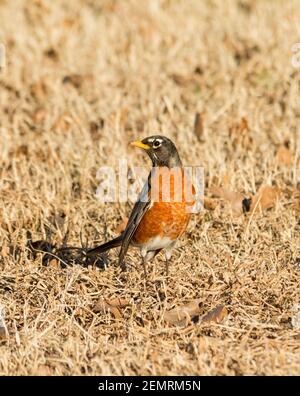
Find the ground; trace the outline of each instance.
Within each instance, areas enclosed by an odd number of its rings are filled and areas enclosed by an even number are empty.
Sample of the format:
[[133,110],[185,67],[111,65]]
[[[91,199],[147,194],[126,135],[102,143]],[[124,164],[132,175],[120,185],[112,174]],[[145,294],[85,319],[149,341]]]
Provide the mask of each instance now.
[[[6,47],[6,65],[0,72],[1,191],[0,212],[0,300],[5,326],[0,343],[0,374],[39,375],[251,375],[275,375],[300,374],[300,274],[299,171],[300,71],[297,67],[297,54],[290,49],[300,40],[300,10],[298,1],[245,0],[219,1],[190,0],[16,1],[0,0],[1,42]],[[148,279],[144,279],[138,251],[130,250],[127,257],[128,271],[124,272],[117,265],[117,252],[111,252],[104,268],[80,265],[66,266],[54,259],[45,264],[42,254],[30,255],[27,238],[61,244],[68,229],[67,245],[93,246],[117,235],[118,227],[130,211],[133,203],[101,203],[96,194],[98,169],[105,165],[117,167],[120,158],[127,159],[129,166],[151,166],[145,155],[129,146],[129,142],[154,133],[165,134],[174,141],[185,165],[204,166],[206,208],[195,214],[172,259],[169,279],[165,278],[163,256],[157,256],[150,265]],[[220,305],[227,308],[228,315],[220,322],[193,323],[177,326],[165,321],[165,311],[196,300],[203,315]],[[277,191],[268,204],[241,207],[240,193],[249,198],[269,185]],[[110,310],[94,309],[104,297],[108,303],[119,297],[129,305]],[[197,112],[199,121],[193,126]]]

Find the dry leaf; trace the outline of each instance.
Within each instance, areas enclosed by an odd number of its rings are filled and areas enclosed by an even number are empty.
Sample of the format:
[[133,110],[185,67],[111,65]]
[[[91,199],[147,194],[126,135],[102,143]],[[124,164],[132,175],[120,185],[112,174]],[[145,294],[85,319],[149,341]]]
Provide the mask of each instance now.
[[194,128],[194,133],[199,141],[202,141],[202,139],[204,131],[204,124],[203,126],[204,117],[203,113],[201,113],[197,112],[195,117]]
[[54,258],[49,261],[49,265],[50,267],[55,269],[59,269],[61,268],[60,265],[59,261],[55,258]]
[[115,298],[108,300],[107,299],[105,300],[110,306],[114,307],[118,307],[122,308],[126,307],[130,305],[130,300],[128,299],[116,297],[117,298]]
[[201,322],[201,323],[208,322],[213,322],[220,323],[228,314],[227,308],[225,306],[221,305],[218,306],[210,311],[202,317]]
[[213,210],[217,207],[218,203],[218,200],[210,198],[204,198],[204,208],[207,210]]
[[81,307],[77,307],[74,311],[73,313],[75,317],[82,317],[84,314],[85,310]]
[[164,316],[164,320],[169,323],[175,325],[181,326],[185,326],[189,323],[191,322],[192,318],[193,318],[200,315],[201,311],[200,304],[202,300],[200,299],[196,299],[182,306],[173,308],[169,311],[165,312]]
[[179,326],[186,326],[192,322],[190,321],[199,321],[199,323],[203,323],[212,322],[219,323],[229,314],[225,306],[221,305],[218,306],[204,315],[199,319],[199,318],[202,313],[201,303],[201,299],[196,299],[182,306],[173,308],[172,310],[168,311],[164,314],[164,320],[171,324]]
[[288,142],[287,142],[284,144],[279,146],[279,147],[276,154],[276,160],[279,165],[286,166],[292,166],[293,162],[293,156],[288,146]]
[[176,84],[181,85],[188,85],[186,84],[190,83],[191,79],[188,77],[175,73],[171,75],[171,77]]
[[238,146],[242,146],[244,148],[250,148],[252,144],[253,140],[250,133],[250,129],[246,118],[242,117],[240,121],[236,123],[229,127],[229,135],[232,141],[232,143],[234,147]]
[[219,198],[221,198],[230,203],[231,208],[234,214],[239,215],[246,211],[247,211],[247,209],[244,204],[245,200],[247,200],[247,198],[244,194],[237,192],[233,192],[223,187],[212,186],[210,189],[211,194]]
[[83,94],[87,97],[91,98],[92,93],[94,90],[95,86],[94,75],[90,74],[79,74],[73,73],[75,74],[70,74],[63,77],[62,82],[62,84],[66,87],[72,87],[74,88]]
[[62,81],[63,84],[68,84],[72,85],[76,88],[78,89],[81,88],[83,80],[83,76],[82,76],[78,74],[71,74],[66,76],[65,76]]
[[101,312],[106,313],[110,312],[116,320],[117,319],[121,319],[122,317],[122,315],[118,307],[112,307],[108,304],[106,304],[103,300],[102,307],[99,302],[96,308],[95,306],[95,312]]
[[26,144],[22,144],[16,148],[14,152],[14,154],[16,157],[23,156],[28,157],[29,152],[28,147]]
[[8,336],[6,328],[0,326],[0,340],[4,340],[7,339]]
[[281,189],[277,187],[267,186],[261,186],[258,192],[252,199],[250,210],[252,212],[253,212],[258,209],[269,209],[274,207],[281,194]]
[[106,299],[100,298],[97,302],[93,308],[93,311],[97,313],[98,312],[108,313],[109,312],[113,315],[115,319],[120,319],[122,318],[122,314],[119,308],[123,308],[129,305],[130,305],[130,300],[122,298],[115,298],[110,300]]
[[233,213],[237,215],[247,212],[252,212],[258,208],[262,210],[263,209],[269,209],[273,207],[279,198],[282,190],[276,187],[266,186],[261,186],[258,192],[255,196],[250,197],[246,197],[246,195],[238,192],[233,192],[225,188],[221,187],[212,186],[210,189],[211,194],[217,197],[221,198],[230,203],[231,208]]
[[89,129],[90,135],[93,141],[96,141],[100,139],[101,137],[101,130],[103,129],[104,125],[104,119],[101,118],[97,121],[91,121],[90,123],[90,127]]
[[127,225],[128,221],[128,217],[124,217],[120,223],[118,225],[116,229],[116,233],[119,234],[121,234],[125,229]]

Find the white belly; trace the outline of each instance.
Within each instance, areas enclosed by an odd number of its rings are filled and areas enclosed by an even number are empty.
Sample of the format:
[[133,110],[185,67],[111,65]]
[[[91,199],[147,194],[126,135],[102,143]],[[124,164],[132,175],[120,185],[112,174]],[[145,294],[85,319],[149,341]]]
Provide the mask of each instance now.
[[168,247],[173,244],[174,244],[174,241],[171,239],[167,237],[154,237],[147,245],[147,250],[153,250],[164,249]]
[[161,249],[165,249],[173,245],[175,241],[167,237],[162,237],[156,236],[158,237],[153,238],[145,244],[134,244],[142,250],[149,251],[153,251]]

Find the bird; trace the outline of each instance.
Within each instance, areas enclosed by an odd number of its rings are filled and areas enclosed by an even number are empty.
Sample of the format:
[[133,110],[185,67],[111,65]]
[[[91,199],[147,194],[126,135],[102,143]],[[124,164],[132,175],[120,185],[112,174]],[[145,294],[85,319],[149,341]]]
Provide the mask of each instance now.
[[[165,250],[166,275],[169,276],[169,263],[174,247],[187,228],[192,213],[191,209],[195,203],[195,189],[191,181],[186,177],[180,156],[174,143],[164,135],[153,135],[130,143],[131,145],[142,149],[148,154],[152,162],[152,168],[129,217],[125,230],[117,237],[99,246],[90,249],[86,252],[87,256],[103,253],[114,248],[120,247],[119,256],[119,266],[124,265],[124,259],[129,246],[139,247],[141,254],[145,277],[147,276],[146,263],[156,256],[161,250]],[[188,197],[187,190],[191,188],[191,193]]]

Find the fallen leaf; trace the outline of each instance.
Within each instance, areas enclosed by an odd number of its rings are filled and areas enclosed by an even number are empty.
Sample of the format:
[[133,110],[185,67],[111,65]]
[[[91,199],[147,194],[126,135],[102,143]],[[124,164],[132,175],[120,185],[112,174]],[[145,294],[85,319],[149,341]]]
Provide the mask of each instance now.
[[20,146],[16,147],[15,152],[14,150],[14,155],[18,157],[20,156],[24,156],[27,157],[29,153],[28,146],[25,144],[21,144]]
[[110,312],[114,317],[116,319],[120,319],[122,318],[122,314],[120,310],[120,308],[124,308],[129,305],[130,305],[130,300],[122,298],[115,298],[110,300],[106,299],[100,298],[94,306],[93,311],[97,313],[99,312],[106,313]]
[[199,141],[202,141],[202,139],[204,131],[204,123],[203,125],[204,118],[204,114],[202,113],[197,112],[195,117],[194,126],[194,133]]
[[2,327],[0,327],[0,340],[5,340],[7,337],[7,333],[6,328]]
[[121,234],[125,229],[127,225],[128,221],[128,217],[124,217],[120,223],[118,225],[116,229],[116,233],[119,234]]
[[229,135],[231,139],[232,143],[234,147],[238,146],[242,146],[244,148],[250,148],[252,144],[253,140],[251,134],[250,135],[250,130],[247,119],[243,116],[240,121],[234,124],[229,127]]
[[174,325],[181,326],[185,326],[189,323],[190,323],[193,318],[200,315],[202,311],[200,307],[201,299],[196,299],[182,306],[176,307],[172,309],[169,311],[165,312],[164,316],[164,320],[169,323]]
[[52,268],[56,269],[60,269],[61,267],[59,261],[55,258],[51,259],[49,262],[49,266]]
[[91,121],[90,123],[90,127],[89,129],[90,135],[93,141],[96,141],[100,139],[101,137],[101,130],[103,129],[104,125],[104,119],[101,118],[97,121]]
[[94,75],[89,73],[87,74],[78,74],[74,73],[74,74],[65,75],[62,80],[62,82],[63,86],[68,87],[72,87],[79,91],[81,93],[90,98],[94,91],[95,87],[95,77]]
[[62,81],[63,84],[68,84],[72,85],[76,88],[78,89],[81,88],[83,80],[83,78],[81,75],[77,74],[71,74],[66,76],[65,76]]
[[191,78],[189,77],[184,76],[176,73],[175,73],[171,75],[171,77],[176,84],[181,85],[186,85],[191,82]]
[[218,200],[210,198],[204,198],[204,208],[207,210],[213,210],[217,207],[218,203]]
[[169,323],[174,325],[181,326],[186,326],[192,322],[206,323],[211,322],[220,323],[228,314],[227,307],[220,305],[210,311],[206,314],[202,316],[201,299],[196,299],[182,306],[176,307],[164,313],[164,320]]
[[225,306],[221,305],[217,306],[217,307],[210,311],[201,318],[201,323],[205,323],[210,322],[220,323],[228,314],[227,308]]
[[97,311],[95,312],[101,312],[106,313],[110,312],[116,320],[117,319],[122,319],[122,315],[118,307],[110,307],[112,306],[105,304],[107,303],[103,303],[103,306],[101,310],[100,306],[97,307]]
[[111,299],[106,301],[110,306],[123,308],[129,306],[130,304],[130,300],[128,299],[116,297],[116,298]]
[[75,317],[82,317],[84,314],[84,309],[81,307],[77,307],[74,311],[73,313]]
[[293,163],[293,155],[290,150],[289,147],[288,142],[285,142],[285,144],[280,145],[278,148],[276,155],[276,160],[279,165],[284,166],[291,166]]
[[277,187],[267,186],[261,186],[259,190],[255,196],[252,199],[250,210],[252,212],[256,211],[257,209],[261,209],[260,210],[273,208],[278,200],[281,194],[281,189]]
[[274,207],[276,202],[279,198],[281,193],[281,189],[277,187],[267,186],[261,186],[257,194],[254,196],[247,197],[246,195],[238,192],[233,192],[223,187],[212,186],[210,189],[211,194],[216,197],[221,198],[230,203],[231,208],[233,213],[237,215],[247,212],[253,213],[258,207],[261,210],[265,209],[269,209]]
[[210,189],[211,194],[217,198],[221,198],[230,203],[230,207],[231,207],[233,213],[237,215],[241,214],[245,211],[245,207],[243,204],[244,200],[248,198],[244,194],[237,192],[233,192],[223,187],[212,186]]

